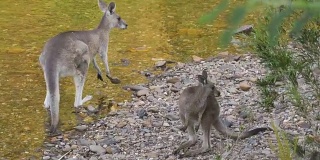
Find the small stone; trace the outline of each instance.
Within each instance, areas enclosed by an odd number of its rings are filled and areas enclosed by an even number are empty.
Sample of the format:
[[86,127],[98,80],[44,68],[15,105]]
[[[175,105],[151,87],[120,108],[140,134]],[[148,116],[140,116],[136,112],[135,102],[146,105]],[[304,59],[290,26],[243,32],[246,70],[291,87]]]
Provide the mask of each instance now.
[[235,31],[235,34],[243,33],[246,34],[250,34],[253,30],[253,25],[245,25],[243,26],[242,26]]
[[91,140],[81,139],[78,140],[78,141],[80,145],[85,146],[91,145],[96,143],[95,142]]
[[185,64],[181,62],[177,62],[177,68],[181,68],[184,67]]
[[99,144],[108,145],[108,146],[111,145],[115,144],[118,142],[113,138],[109,139],[111,138],[106,138],[108,139],[103,139],[99,141]]
[[146,110],[145,109],[141,109],[139,110],[138,110],[136,114],[137,114],[137,115],[141,120],[144,116],[148,116],[148,114]]
[[241,111],[239,114],[240,117],[244,119],[246,119],[248,117],[249,113],[246,111]]
[[195,55],[193,55],[192,58],[194,62],[200,62],[204,59]]
[[180,89],[173,87],[170,89],[172,92],[179,92],[180,90]]
[[91,112],[95,112],[97,110],[91,105],[90,104],[87,108],[87,110]]
[[165,122],[163,124],[164,127],[169,127],[171,125],[169,123]]
[[163,125],[163,122],[152,122],[152,126],[157,127],[159,127]]
[[108,116],[114,116],[118,115],[117,111],[112,111],[108,113]]
[[256,77],[252,77],[248,79],[250,80],[249,81],[253,82],[257,82],[258,78]]
[[121,87],[125,90],[129,90],[136,91],[149,89],[147,88],[142,86],[136,85],[128,85]]
[[244,82],[241,82],[239,86],[241,90],[246,91],[248,91],[251,87],[246,81],[242,81]]
[[142,122],[143,127],[152,127],[152,125],[149,119]]
[[43,158],[41,159],[45,160],[49,160],[50,158],[50,156],[43,156]]
[[90,145],[89,147],[90,151],[100,154],[102,154],[106,153],[106,149],[102,147],[99,145]]
[[151,90],[154,90],[162,87],[160,86],[149,86],[150,91]]
[[223,52],[218,53],[216,57],[221,58],[225,58],[229,56],[229,52],[227,51]]
[[143,89],[145,90],[139,90],[136,94],[138,97],[145,96],[149,93],[149,90],[147,89]]
[[79,131],[83,131],[87,129],[87,125],[80,125],[73,128],[77,130]]
[[166,115],[166,118],[172,121],[175,121],[179,119],[180,118],[176,115],[172,113],[170,113]]
[[237,56],[233,56],[233,60],[235,61],[239,61],[241,57],[241,55],[235,55]]
[[63,148],[63,151],[66,152],[70,151],[71,149],[70,145],[65,145],[65,148]]
[[98,158],[94,156],[92,156],[92,158],[91,156],[89,160],[98,160]]
[[155,67],[164,67],[166,65],[166,61],[163,60],[155,62]]
[[76,145],[71,145],[71,149],[74,149],[72,150],[77,149],[78,146]]
[[108,146],[106,149],[106,153],[108,154],[112,154],[113,152],[113,151],[112,147]]
[[159,154],[156,152],[150,152],[146,154],[148,158],[158,158]]
[[140,100],[134,103],[136,104],[134,105],[141,106],[145,104],[145,102]]
[[308,123],[304,121],[301,121],[297,123],[300,128],[305,128],[306,129],[311,127],[312,126]]
[[276,83],[275,81],[275,86],[281,86],[285,84],[282,82],[277,81]]
[[174,84],[181,81],[180,80],[178,77],[174,77],[174,78],[169,79],[165,82]]
[[235,88],[229,88],[228,92],[231,93],[237,93],[239,91]]
[[127,125],[127,123],[123,121],[119,121],[121,122],[117,123],[116,127],[119,128],[121,128]]
[[121,62],[123,66],[128,66],[130,63],[131,62],[127,59],[120,59]]
[[157,107],[151,106],[153,107],[149,107],[148,110],[148,112],[154,113],[158,113],[159,112],[159,108]]

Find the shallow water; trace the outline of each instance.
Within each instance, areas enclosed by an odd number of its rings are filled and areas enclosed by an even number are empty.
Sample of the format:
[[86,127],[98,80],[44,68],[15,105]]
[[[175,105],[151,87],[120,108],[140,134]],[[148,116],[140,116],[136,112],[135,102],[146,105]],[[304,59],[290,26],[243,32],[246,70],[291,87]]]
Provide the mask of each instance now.
[[[95,28],[99,22],[102,15],[97,5],[96,1],[90,0],[75,1],[69,0],[62,1],[58,0],[47,1],[41,0],[31,0],[27,1],[21,0],[0,0],[0,7],[0,69],[0,147],[0,158],[21,159],[28,157],[37,157],[42,155],[41,147],[45,137],[44,126],[46,118],[46,112],[42,105],[45,97],[45,84],[42,71],[38,62],[39,55],[46,40],[60,32],[71,30],[82,30]],[[198,18],[203,14],[211,10],[219,1],[213,0],[202,1],[178,0],[151,0],[137,1],[123,0],[117,2],[117,12],[129,25],[128,30],[113,30],[110,37],[109,50],[111,73],[123,81],[120,85],[114,85],[109,82],[102,82],[96,79],[96,73],[91,64],[83,95],[91,94],[95,98],[87,104],[97,105],[99,98],[104,97],[119,102],[130,98],[130,92],[121,89],[121,85],[141,83],[146,81],[145,77],[137,72],[152,67],[154,63],[151,58],[160,58],[179,61],[189,61],[192,54],[205,57],[224,51],[216,45],[218,34],[227,26],[224,22],[228,10],[218,19],[214,25],[207,25],[201,26],[197,24]],[[61,82],[60,92],[61,96],[60,105],[60,114],[63,131],[70,130],[76,123],[73,106],[74,96],[74,85],[71,78],[63,78]],[[121,66],[122,57],[130,61],[130,66]],[[247,19],[248,23],[254,19],[251,15]],[[242,52],[229,47],[234,52]],[[103,67],[99,58],[98,63]],[[232,5],[237,2],[233,0]]]

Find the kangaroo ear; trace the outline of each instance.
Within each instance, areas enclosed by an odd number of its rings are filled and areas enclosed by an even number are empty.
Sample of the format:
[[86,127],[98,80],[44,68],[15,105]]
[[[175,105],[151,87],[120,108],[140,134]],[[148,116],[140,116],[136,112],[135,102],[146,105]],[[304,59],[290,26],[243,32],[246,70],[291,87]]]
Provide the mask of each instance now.
[[108,10],[110,13],[111,16],[115,11],[116,7],[116,4],[113,2],[110,2],[109,6],[108,4]]
[[205,80],[207,80],[207,71],[205,70],[203,70],[202,75]]
[[104,12],[107,10],[107,6],[105,2],[101,0],[98,0],[98,5],[101,11]]
[[202,84],[204,85],[206,80],[204,78],[202,75],[197,75],[198,81]]

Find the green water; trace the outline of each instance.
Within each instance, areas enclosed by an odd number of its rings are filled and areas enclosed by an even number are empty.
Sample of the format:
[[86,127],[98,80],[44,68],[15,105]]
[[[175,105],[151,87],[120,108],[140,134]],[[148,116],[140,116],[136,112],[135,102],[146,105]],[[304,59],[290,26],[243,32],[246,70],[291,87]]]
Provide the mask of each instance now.
[[[38,157],[42,154],[41,146],[45,138],[44,125],[46,117],[46,112],[42,105],[45,97],[45,84],[42,71],[39,66],[38,59],[45,41],[60,32],[71,30],[82,30],[95,28],[101,19],[102,13],[98,8],[96,0],[84,0],[80,1],[64,0],[53,0],[49,1],[39,0],[0,0],[0,7],[0,104],[0,158],[17,159],[25,159],[33,156]],[[179,61],[188,61],[192,55],[206,57],[224,51],[217,46],[217,37],[226,26],[225,21],[228,10],[212,25],[199,26],[197,22],[199,17],[213,8],[220,1],[214,0],[199,1],[181,0],[143,0],[139,1],[124,0],[116,1],[118,14],[129,24],[128,30],[112,30],[109,47],[109,52],[111,73],[122,80],[122,84],[120,85],[106,84],[96,79],[96,73],[91,65],[84,91],[84,95],[90,94],[95,97],[89,104],[95,105],[102,96],[119,102],[130,98],[130,92],[121,89],[121,85],[146,82],[145,78],[135,71],[144,70],[153,66],[152,58],[161,58]],[[63,78],[61,82],[60,118],[63,123],[62,130],[68,132],[76,123],[76,119],[73,113],[74,89],[72,78]],[[127,59],[131,62],[128,67],[119,65],[121,57]],[[254,20],[253,15],[248,15],[247,22]],[[236,1],[234,0],[230,6],[235,5]],[[237,53],[242,51],[230,49]],[[103,68],[101,62],[99,58],[100,67]]]

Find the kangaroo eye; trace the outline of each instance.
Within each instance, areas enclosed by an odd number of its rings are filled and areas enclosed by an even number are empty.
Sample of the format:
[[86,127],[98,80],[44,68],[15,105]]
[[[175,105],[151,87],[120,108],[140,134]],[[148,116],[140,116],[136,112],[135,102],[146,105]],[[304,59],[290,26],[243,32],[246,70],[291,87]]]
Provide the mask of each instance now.
[[121,19],[121,17],[116,18],[118,19],[119,22]]

